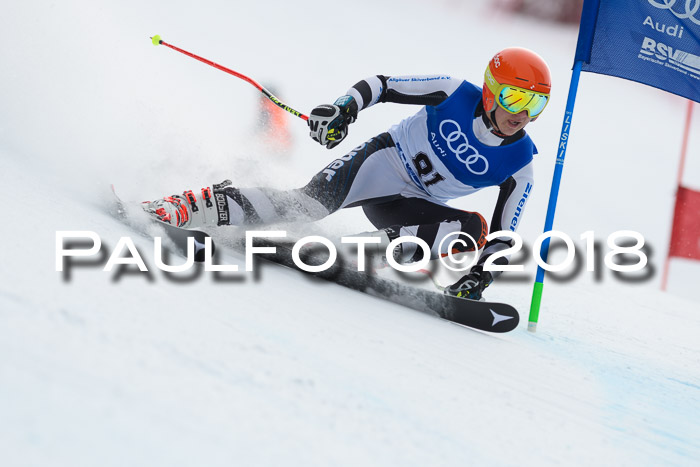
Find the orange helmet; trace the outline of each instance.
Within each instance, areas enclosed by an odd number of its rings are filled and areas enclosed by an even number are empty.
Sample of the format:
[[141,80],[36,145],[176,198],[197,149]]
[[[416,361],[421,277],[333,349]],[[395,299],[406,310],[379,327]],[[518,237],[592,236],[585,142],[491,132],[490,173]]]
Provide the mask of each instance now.
[[[484,84],[482,92],[484,109],[488,112],[495,110],[497,104],[513,114],[526,109],[531,118],[535,118],[542,112],[548,101],[551,88],[551,78],[549,68],[543,58],[534,52],[524,48],[515,47],[505,49],[497,53],[489,62],[485,71]],[[517,100],[518,104],[511,108],[505,100],[510,96],[503,92],[504,87],[511,87],[534,96],[533,100]]]

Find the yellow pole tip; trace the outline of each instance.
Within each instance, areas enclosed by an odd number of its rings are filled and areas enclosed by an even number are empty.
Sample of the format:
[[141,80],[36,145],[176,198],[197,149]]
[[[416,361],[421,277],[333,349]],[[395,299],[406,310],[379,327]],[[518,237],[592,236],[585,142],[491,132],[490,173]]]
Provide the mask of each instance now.
[[153,45],[158,46],[156,45],[160,45],[161,39],[162,38],[158,35],[156,35],[151,38],[152,40]]

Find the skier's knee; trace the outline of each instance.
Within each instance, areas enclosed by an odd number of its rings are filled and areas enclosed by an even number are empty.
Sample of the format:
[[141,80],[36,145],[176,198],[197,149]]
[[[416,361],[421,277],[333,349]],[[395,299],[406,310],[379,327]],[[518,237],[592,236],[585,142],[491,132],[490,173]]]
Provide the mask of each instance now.
[[477,212],[465,212],[459,215],[458,220],[461,225],[460,238],[464,242],[459,242],[454,248],[459,252],[463,252],[479,250],[484,247],[488,233],[488,224],[482,215]]

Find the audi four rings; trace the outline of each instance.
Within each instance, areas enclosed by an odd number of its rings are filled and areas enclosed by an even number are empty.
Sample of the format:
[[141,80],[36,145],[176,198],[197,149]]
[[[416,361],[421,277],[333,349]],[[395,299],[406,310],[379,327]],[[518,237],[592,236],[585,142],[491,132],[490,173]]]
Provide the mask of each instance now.
[[[477,149],[470,145],[467,136],[462,130],[459,124],[455,121],[450,119],[446,119],[441,122],[439,126],[440,135],[444,138],[447,143],[448,147],[455,155],[459,161],[463,163],[470,172],[475,175],[483,175],[488,171],[489,167],[488,161],[485,157],[478,153]],[[449,134],[445,135],[445,125],[451,125]],[[483,171],[478,169],[478,164],[483,159]],[[471,153],[464,159],[460,156],[466,153]],[[477,167],[472,169],[476,164]]]

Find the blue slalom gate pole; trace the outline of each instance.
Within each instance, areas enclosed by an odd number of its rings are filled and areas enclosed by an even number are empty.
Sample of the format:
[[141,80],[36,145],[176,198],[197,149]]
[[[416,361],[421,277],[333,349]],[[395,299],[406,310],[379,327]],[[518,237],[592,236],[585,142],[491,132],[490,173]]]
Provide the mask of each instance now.
[[[574,65],[568,95],[566,108],[559,143],[557,156],[548,205],[544,231],[546,233],[552,231],[553,223],[561,180],[571,124],[581,69],[584,61],[577,61]],[[528,331],[532,332],[536,332],[542,295],[545,270],[540,266],[538,266],[534,287],[528,323]],[[551,237],[545,240],[542,244],[540,252],[540,256],[545,264],[547,260]]]

